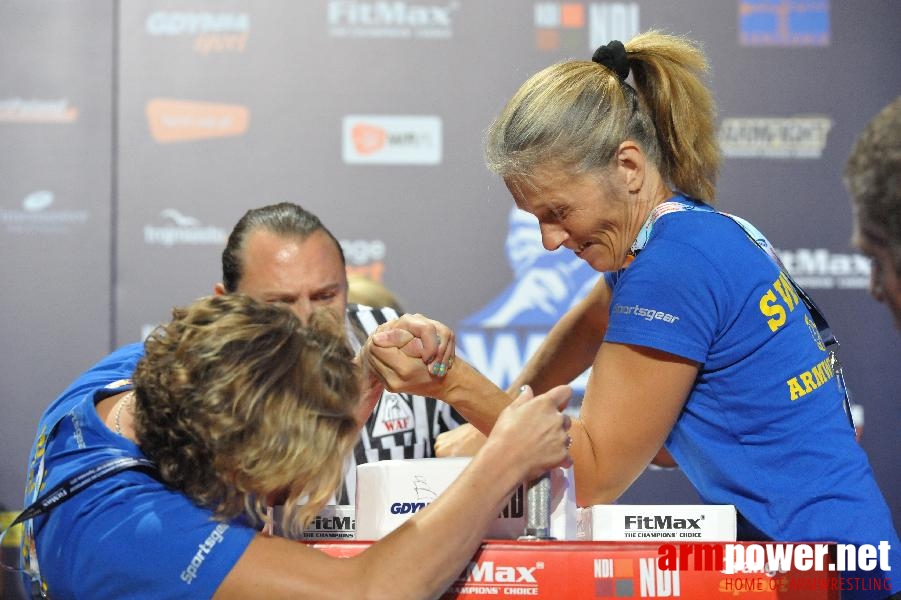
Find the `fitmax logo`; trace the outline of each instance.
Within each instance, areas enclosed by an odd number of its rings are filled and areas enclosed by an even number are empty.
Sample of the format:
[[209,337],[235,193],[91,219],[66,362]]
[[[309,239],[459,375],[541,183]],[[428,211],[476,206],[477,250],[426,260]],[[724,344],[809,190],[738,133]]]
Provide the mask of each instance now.
[[445,7],[409,4],[405,2],[374,2],[334,1],[329,3],[328,12],[328,20],[331,25],[384,26],[408,26],[412,27],[435,26],[449,27],[452,23],[450,13],[459,7],[457,3],[452,3]]
[[348,516],[336,516],[326,517],[316,516],[312,524],[312,529],[327,530],[353,530],[355,527],[355,520]]
[[652,530],[669,530],[674,529],[678,530],[701,529],[700,521],[705,520],[703,515],[696,519],[686,518],[674,518],[670,515],[664,516],[657,515],[652,517],[639,515],[625,515],[625,529]]
[[800,248],[793,250],[777,250],[779,256],[786,268],[793,276],[824,275],[842,276],[851,275],[869,277],[871,272],[870,261],[864,256],[857,254],[850,254],[836,253],[824,248],[809,249],[805,248]]
[[482,563],[471,562],[460,578],[466,582],[483,583],[514,583],[537,584],[537,580],[534,575],[535,571],[544,566],[539,563],[532,567],[514,566],[500,566],[491,561],[486,561]]
[[776,250],[786,268],[798,284],[806,289],[866,289],[870,282],[871,266],[868,258],[859,254],[836,253],[824,248],[799,248],[792,250]]

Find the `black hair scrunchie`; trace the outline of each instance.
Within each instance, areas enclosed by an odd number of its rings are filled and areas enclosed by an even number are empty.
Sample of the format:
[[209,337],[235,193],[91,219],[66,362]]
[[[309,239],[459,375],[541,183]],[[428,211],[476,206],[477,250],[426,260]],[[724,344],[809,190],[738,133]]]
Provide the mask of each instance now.
[[627,54],[623,44],[617,40],[613,40],[607,44],[599,47],[594,53],[591,60],[606,67],[615,73],[619,78],[621,82],[625,82],[629,74],[630,69]]

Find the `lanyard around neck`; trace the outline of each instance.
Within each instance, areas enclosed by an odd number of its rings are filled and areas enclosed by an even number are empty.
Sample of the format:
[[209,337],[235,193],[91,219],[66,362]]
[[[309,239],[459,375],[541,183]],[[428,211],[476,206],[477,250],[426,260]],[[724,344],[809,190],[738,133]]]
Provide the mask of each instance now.
[[154,463],[144,458],[130,457],[118,457],[90,468],[55,486],[22,511],[13,521],[7,529],[19,523],[46,513],[55,507],[70,499],[91,485],[124,470],[138,470],[158,478],[158,468]]
[[793,279],[777,255],[773,246],[760,231],[747,221],[737,216],[715,210],[706,205],[686,200],[684,201],[672,200],[659,204],[649,215],[637,236],[631,247],[633,255],[637,255],[648,243],[656,220],[669,213],[695,210],[714,213],[728,218],[740,226],[750,240],[768,255],[771,260],[790,282],[809,311],[826,347],[838,346],[838,342],[833,333],[824,315],[812,299]]
[[650,238],[653,227],[657,220],[664,215],[670,213],[696,209],[696,205],[687,205],[682,202],[671,200],[660,204],[654,208],[647,218],[631,246],[631,252],[633,256],[637,255],[640,251],[644,249]]

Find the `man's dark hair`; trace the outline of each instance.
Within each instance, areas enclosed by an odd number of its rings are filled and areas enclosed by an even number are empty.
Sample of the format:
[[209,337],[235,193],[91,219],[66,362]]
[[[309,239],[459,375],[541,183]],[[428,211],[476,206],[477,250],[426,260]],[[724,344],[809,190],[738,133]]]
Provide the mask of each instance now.
[[286,202],[249,209],[236,224],[229,236],[226,246],[222,253],[222,283],[227,292],[232,293],[236,291],[243,274],[242,252],[245,241],[252,232],[261,229],[283,236],[305,239],[317,231],[324,231],[334,242],[341,258],[342,264],[346,264],[342,248],[335,236],[325,227],[317,216],[298,205]]

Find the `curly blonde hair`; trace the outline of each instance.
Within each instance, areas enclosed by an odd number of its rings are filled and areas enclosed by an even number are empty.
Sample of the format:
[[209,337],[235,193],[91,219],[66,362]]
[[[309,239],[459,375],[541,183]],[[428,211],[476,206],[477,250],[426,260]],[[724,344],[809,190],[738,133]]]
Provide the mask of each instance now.
[[626,55],[635,85],[634,89],[620,80],[615,72],[593,61],[575,60],[558,63],[536,73],[522,85],[487,131],[484,148],[487,168],[505,179],[528,179],[537,168],[545,165],[567,169],[574,173],[601,171],[609,166],[619,145],[627,139],[636,141],[663,176],[673,187],[692,197],[709,202],[715,201],[715,184],[720,162],[720,153],[715,130],[715,101],[701,77],[708,71],[708,63],[699,46],[688,39],[651,30],[637,36],[625,43]]
[[858,225],[884,234],[885,244],[890,253],[895,271],[901,276],[901,96],[898,96],[869,121],[858,137],[847,161],[843,175],[843,181],[850,194]]
[[244,513],[263,522],[267,497],[286,498],[282,528],[293,533],[310,521],[326,502],[342,480],[344,459],[356,443],[359,427],[354,415],[360,399],[360,375],[336,319],[327,310],[315,314],[306,328],[287,308],[261,303],[239,293],[205,298],[183,308],[175,308],[172,321],[154,331],[145,343],[145,355],[138,364],[134,376],[136,395],[136,432],[142,451],[159,466],[163,480],[224,520]]

